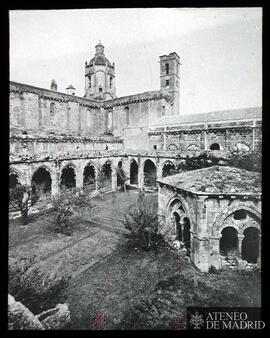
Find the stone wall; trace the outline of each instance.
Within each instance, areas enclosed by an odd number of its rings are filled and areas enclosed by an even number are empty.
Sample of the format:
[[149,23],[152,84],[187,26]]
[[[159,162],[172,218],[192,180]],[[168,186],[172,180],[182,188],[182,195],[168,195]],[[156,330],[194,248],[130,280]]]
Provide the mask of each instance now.
[[[172,215],[172,211],[179,211],[180,206],[184,209],[185,215],[189,218],[191,226],[190,230],[191,236],[191,258],[195,265],[203,272],[208,272],[211,265],[218,269],[221,267],[220,245],[221,231],[226,226],[234,227],[237,231],[238,237],[238,258],[241,259],[241,245],[244,235],[244,230],[249,227],[255,227],[261,232],[260,224],[261,210],[261,198],[247,195],[240,196],[236,195],[220,196],[202,196],[190,193],[186,191],[168,186],[159,184],[158,203],[159,216],[162,232],[168,241],[172,241],[176,235],[174,221]],[[250,216],[244,221],[239,221],[235,220],[230,216],[238,210],[246,210]]]
[[226,127],[226,122],[223,127],[221,122],[219,124],[219,128],[212,128],[207,125],[197,125],[168,127],[154,127],[150,128],[148,133],[149,141],[149,146],[151,149],[155,143],[157,149],[176,150],[182,151],[191,150],[208,150],[213,143],[218,143],[220,147],[220,150],[233,150],[239,144],[247,146],[251,150],[261,149],[262,136],[261,121],[251,121],[249,122],[243,122],[241,127],[238,122],[230,122],[231,126]]

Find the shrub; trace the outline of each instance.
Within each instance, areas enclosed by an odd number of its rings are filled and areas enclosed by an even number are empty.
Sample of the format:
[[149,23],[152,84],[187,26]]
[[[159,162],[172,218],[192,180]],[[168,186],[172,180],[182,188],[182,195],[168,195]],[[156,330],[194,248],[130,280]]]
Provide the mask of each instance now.
[[31,193],[31,188],[25,185],[21,185],[19,182],[15,187],[10,189],[9,192],[9,200],[10,206],[16,210],[20,210],[21,214],[21,217],[23,225],[26,225],[28,222],[28,215],[31,204],[30,205]]
[[66,295],[65,291],[69,283],[70,277],[69,275],[65,276],[50,275],[41,271],[37,265],[36,256],[29,258],[13,258],[13,262],[9,266],[9,292],[16,300],[21,302],[35,314],[36,314],[54,307],[59,303],[66,301]]
[[157,203],[154,203],[150,200],[145,197],[144,192],[140,191],[136,205],[128,213],[123,215],[123,219],[121,221],[125,228],[130,231],[132,239],[144,250],[149,250],[162,242],[163,238],[158,232],[159,228],[159,224],[157,212]]
[[94,205],[90,196],[84,192],[82,192],[77,189],[70,189],[62,188],[60,193],[57,196],[53,198],[52,202],[53,208],[52,207],[53,217],[53,227],[54,231],[68,235],[72,235],[73,230],[72,228],[73,224],[71,221],[71,217],[76,211],[80,211],[81,208],[91,209]]

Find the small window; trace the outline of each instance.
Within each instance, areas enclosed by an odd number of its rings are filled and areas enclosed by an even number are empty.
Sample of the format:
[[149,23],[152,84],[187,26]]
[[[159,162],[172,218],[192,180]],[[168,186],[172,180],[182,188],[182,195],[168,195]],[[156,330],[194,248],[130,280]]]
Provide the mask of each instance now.
[[153,149],[156,150],[157,150],[157,145],[153,145]]
[[246,219],[247,215],[247,212],[244,210],[240,209],[240,210],[235,211],[234,215],[234,219],[237,220],[239,220]]
[[130,107],[125,107],[126,121],[126,125],[129,125],[130,121],[129,108]]
[[169,64],[167,63],[165,64],[166,70],[166,75],[170,74],[169,73]]
[[166,80],[166,87],[169,86],[169,80]]
[[165,116],[166,108],[165,106],[162,106],[162,110],[161,115],[164,116]]
[[89,78],[89,88],[91,88],[92,87],[92,83],[91,76]]
[[110,77],[110,88],[112,88],[113,82],[113,77]]
[[102,93],[102,87],[99,87],[99,93]]
[[55,114],[55,103],[51,102],[53,103],[50,103],[50,116],[52,116],[52,118]]

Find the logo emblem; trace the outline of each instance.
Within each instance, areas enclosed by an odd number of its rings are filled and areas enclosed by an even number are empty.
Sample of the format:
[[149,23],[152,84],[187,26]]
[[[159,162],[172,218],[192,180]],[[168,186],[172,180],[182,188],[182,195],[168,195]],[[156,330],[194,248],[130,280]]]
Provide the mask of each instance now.
[[192,327],[193,325],[193,329],[201,329],[201,327],[204,323],[204,321],[201,314],[200,314],[196,311],[194,315],[191,315],[191,318],[189,322]]

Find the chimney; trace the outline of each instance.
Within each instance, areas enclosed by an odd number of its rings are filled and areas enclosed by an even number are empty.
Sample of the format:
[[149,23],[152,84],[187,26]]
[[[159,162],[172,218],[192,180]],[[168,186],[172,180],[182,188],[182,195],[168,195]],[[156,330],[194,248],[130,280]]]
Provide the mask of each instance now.
[[67,94],[71,95],[75,95],[75,91],[76,91],[74,87],[71,85],[70,85],[66,88]]

